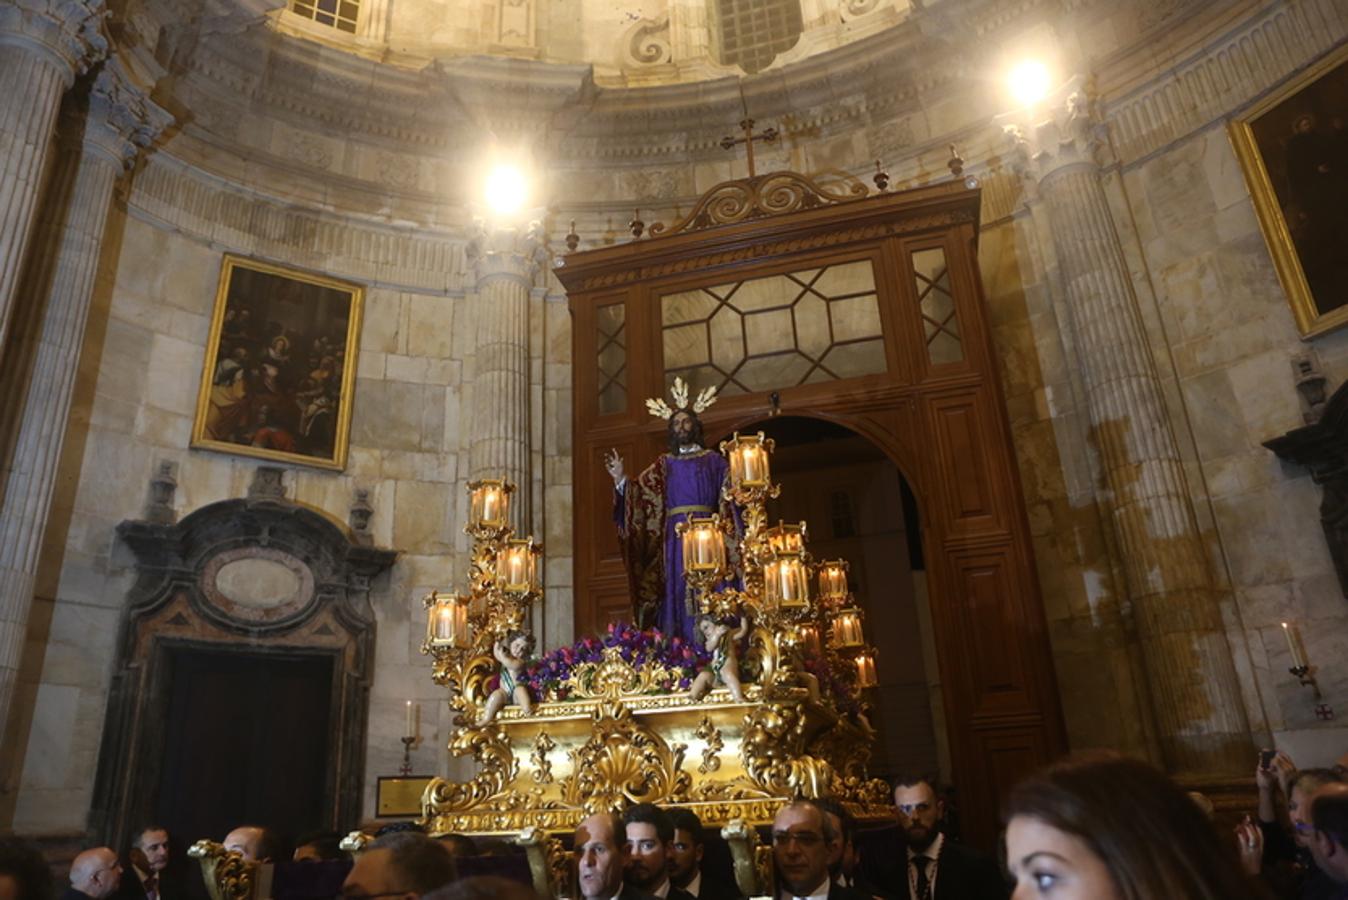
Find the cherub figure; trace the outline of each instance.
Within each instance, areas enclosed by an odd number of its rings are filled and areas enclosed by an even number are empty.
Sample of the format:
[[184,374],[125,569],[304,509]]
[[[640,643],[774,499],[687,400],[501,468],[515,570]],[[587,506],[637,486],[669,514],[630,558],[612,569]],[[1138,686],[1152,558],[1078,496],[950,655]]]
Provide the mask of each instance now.
[[725,685],[736,702],[743,702],[744,698],[738,670],[738,645],[748,633],[750,624],[748,616],[740,617],[739,626],[732,632],[731,624],[717,620],[713,615],[703,614],[698,619],[697,626],[704,639],[704,646],[712,651],[711,663],[699,673],[690,686],[690,694],[695,701],[701,699],[718,683]]
[[522,682],[528,659],[532,656],[535,645],[534,637],[528,631],[516,630],[508,633],[504,640],[497,640],[493,647],[493,654],[500,665],[499,674],[499,685],[489,696],[477,724],[481,726],[492,723],[501,708],[513,700],[527,716],[532,712],[532,701],[527,686]]

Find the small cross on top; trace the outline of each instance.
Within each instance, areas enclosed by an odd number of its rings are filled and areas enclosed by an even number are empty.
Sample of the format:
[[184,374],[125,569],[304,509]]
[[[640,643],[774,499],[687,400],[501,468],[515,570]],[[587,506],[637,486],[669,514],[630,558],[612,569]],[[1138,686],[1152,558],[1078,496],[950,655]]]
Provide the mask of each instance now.
[[762,141],[766,143],[776,142],[780,133],[774,128],[769,128],[757,135],[753,134],[754,119],[746,118],[740,122],[740,127],[744,133],[744,137],[738,138],[727,136],[721,140],[720,145],[723,149],[730,150],[738,144],[745,144],[747,155],[748,173],[751,178],[755,176],[754,150],[753,145],[755,141]]

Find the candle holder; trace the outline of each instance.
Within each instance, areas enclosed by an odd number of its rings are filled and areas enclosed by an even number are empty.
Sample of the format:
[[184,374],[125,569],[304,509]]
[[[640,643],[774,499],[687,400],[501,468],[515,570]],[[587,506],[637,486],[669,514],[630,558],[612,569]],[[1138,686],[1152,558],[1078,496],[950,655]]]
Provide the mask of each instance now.
[[415,735],[406,735],[400,738],[404,746],[404,751],[403,760],[399,770],[401,776],[410,776],[412,772],[412,767],[410,757],[410,751],[416,740]]
[[832,618],[830,633],[830,644],[832,648],[839,650],[852,650],[865,645],[862,623],[861,610],[852,607],[838,611]]
[[481,533],[484,537],[498,535],[508,529],[511,493],[516,489],[514,485],[502,479],[482,479],[471,482],[467,485],[470,495],[469,523],[465,530],[476,538]]
[[497,550],[495,558],[495,578],[497,587],[506,594],[515,595],[528,595],[536,593],[539,589],[538,576],[538,563],[542,548],[530,537],[523,539],[513,539],[504,541],[502,546]]
[[427,611],[427,630],[424,648],[427,652],[432,649],[450,649],[463,650],[471,646],[470,611],[469,599],[453,592],[442,594],[433,590],[423,601]]

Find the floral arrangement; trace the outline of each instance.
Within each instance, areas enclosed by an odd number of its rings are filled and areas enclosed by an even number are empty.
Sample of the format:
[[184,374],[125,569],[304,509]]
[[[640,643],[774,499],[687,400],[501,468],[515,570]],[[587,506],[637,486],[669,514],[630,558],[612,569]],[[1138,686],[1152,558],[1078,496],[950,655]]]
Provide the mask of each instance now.
[[609,624],[606,633],[599,637],[586,637],[572,645],[562,647],[529,663],[523,681],[535,699],[567,700],[570,692],[568,681],[578,666],[603,662],[604,649],[618,647],[623,660],[638,670],[654,665],[663,667],[669,674],[659,682],[658,694],[688,690],[695,676],[710,662],[710,655],[701,648],[687,642],[680,636],[668,637],[657,629],[641,630],[627,623]]
[[852,716],[861,712],[861,704],[853,679],[848,677],[850,673],[845,673],[832,664],[829,656],[817,656],[807,653],[803,657],[803,668],[818,679],[821,693],[826,697],[831,697],[835,709],[843,715]]

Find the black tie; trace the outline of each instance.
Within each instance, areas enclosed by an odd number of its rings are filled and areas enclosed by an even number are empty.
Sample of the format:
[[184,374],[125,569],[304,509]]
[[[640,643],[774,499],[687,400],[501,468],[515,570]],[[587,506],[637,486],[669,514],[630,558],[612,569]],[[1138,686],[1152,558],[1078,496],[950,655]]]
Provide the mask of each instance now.
[[916,900],[931,900],[931,888],[927,872],[927,866],[931,859],[924,855],[918,854],[913,857],[913,863],[916,867]]

